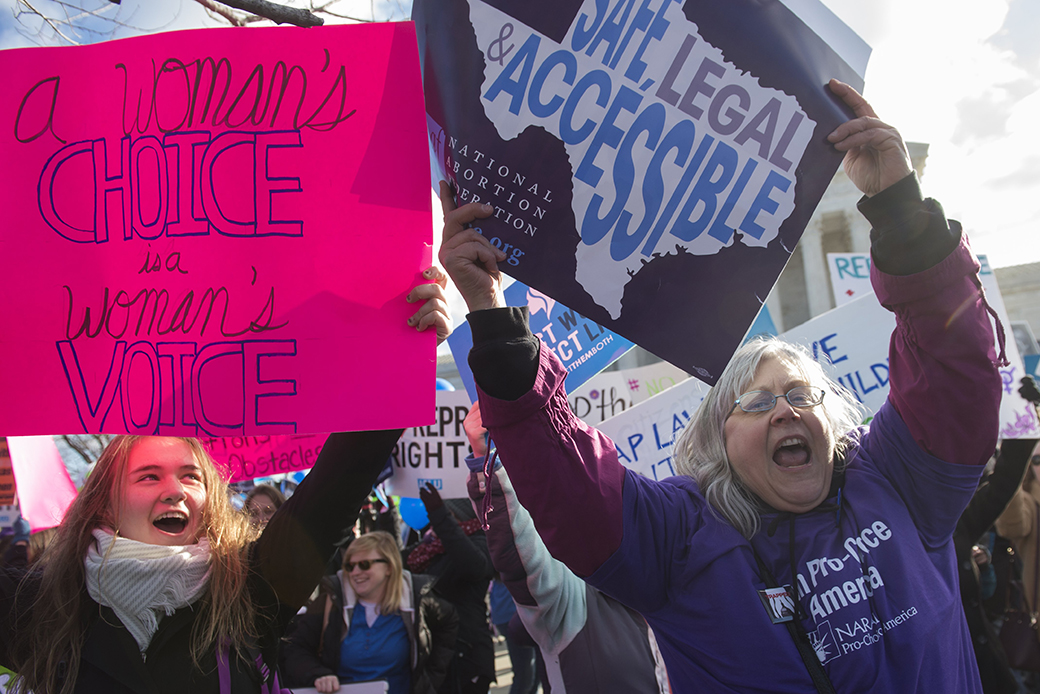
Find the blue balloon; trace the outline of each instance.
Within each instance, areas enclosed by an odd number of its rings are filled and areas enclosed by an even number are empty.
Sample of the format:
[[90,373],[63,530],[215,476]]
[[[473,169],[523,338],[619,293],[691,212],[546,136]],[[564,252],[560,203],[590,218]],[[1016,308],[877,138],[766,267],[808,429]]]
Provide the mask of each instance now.
[[420,530],[429,524],[428,516],[425,505],[420,499],[415,498],[401,497],[399,505],[399,510],[402,520],[410,527],[417,530]]

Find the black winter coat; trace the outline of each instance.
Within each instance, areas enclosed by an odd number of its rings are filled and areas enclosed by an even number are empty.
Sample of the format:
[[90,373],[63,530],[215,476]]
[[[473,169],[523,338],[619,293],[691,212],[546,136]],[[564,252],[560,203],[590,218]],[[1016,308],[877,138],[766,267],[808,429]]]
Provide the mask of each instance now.
[[[494,647],[486,600],[490,582],[494,574],[485,534],[481,529],[468,537],[446,505],[428,513],[433,530],[444,546],[445,552],[434,557],[423,572],[437,578],[437,591],[456,607],[459,617],[459,633],[455,661],[449,671],[449,679],[437,690],[444,694],[451,694],[460,690],[462,682],[469,681],[476,676],[482,676],[492,682],[495,678]],[[459,508],[475,518],[468,500],[459,500]],[[406,567],[413,546],[402,552]],[[451,503],[458,500],[446,500]]]
[[[248,589],[257,611],[258,652],[273,671],[281,638],[289,621],[306,602],[323,574],[326,562],[345,529],[351,526],[400,435],[399,431],[330,434],[311,473],[272,518],[259,540],[250,547]],[[75,694],[219,694],[219,683],[215,651],[203,657],[201,670],[193,666],[190,653],[191,633],[199,611],[192,605],[161,619],[143,660],[136,642],[112,611],[90,599],[84,586],[82,603],[87,627],[75,689]],[[11,667],[13,651],[27,641],[19,629],[32,629],[32,599],[15,601],[15,592],[24,572],[0,570],[0,665]],[[231,654],[231,694],[257,694],[262,683],[252,654]],[[36,581],[29,575],[24,598],[31,598]]]
[[995,630],[984,613],[982,605],[978,571],[972,557],[972,547],[1002,513],[1021,484],[1030,454],[1036,444],[1036,439],[1004,440],[993,472],[981,485],[960,518],[953,537],[957,560],[963,606],[977,661],[984,692],[988,694],[1012,694],[1018,691],[1018,686],[1009,668],[1007,658]]
[[[322,676],[336,675],[340,668],[341,643],[345,636],[343,614],[343,585],[339,575],[325,577],[322,582],[322,595],[312,602],[305,613],[298,616],[295,629],[283,648],[281,663],[285,686],[304,688],[314,686],[314,681]],[[458,629],[458,616],[453,605],[434,593],[435,579],[429,576],[415,574],[411,576],[414,623],[406,622],[414,649],[411,694],[434,694],[445,678],[454,653]],[[322,626],[325,619],[327,601],[330,597],[332,602],[328,611],[329,619],[323,635]]]

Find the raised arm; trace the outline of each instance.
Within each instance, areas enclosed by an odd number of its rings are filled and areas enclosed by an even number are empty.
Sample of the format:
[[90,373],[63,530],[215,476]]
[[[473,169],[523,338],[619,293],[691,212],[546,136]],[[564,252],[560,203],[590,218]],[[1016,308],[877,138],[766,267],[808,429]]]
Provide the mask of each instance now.
[[966,464],[985,464],[996,445],[1001,384],[996,365],[988,307],[977,274],[979,266],[956,222],[948,222],[939,203],[923,197],[898,131],[878,119],[872,108],[853,88],[834,80],[829,86],[857,115],[828,136],[837,150],[846,152],[844,167],[851,181],[866,195],[857,206],[872,224],[872,281],[879,301],[896,315],[897,325],[890,344],[890,400],[921,448],[944,461]]
[[445,506],[438,492],[431,484],[427,483],[426,487],[420,488],[420,496],[426,508],[432,528],[443,545],[446,554],[450,560],[447,570],[441,577],[445,584],[450,584],[456,581],[475,581],[490,580],[493,576],[493,570],[483,530],[468,536],[460,526],[459,522]]
[[1000,517],[1021,485],[1023,477],[1038,441],[1037,439],[1010,439],[1002,442],[1000,451],[993,472],[980,487],[957,522],[956,536],[961,537],[970,545],[975,543]]
[[540,342],[528,329],[526,308],[502,308],[501,280],[496,263],[505,257],[470,225],[491,214],[490,208],[472,203],[456,209],[449,187],[441,183],[441,199],[445,214],[444,238],[439,259],[467,301],[474,345],[468,358],[479,390],[483,420],[501,451],[508,451],[505,466],[514,470],[512,480],[517,496],[535,520],[538,532],[550,551],[580,576],[589,576],[619,547],[622,535],[621,492],[625,472],[609,439],[575,418],[568,405],[563,386],[565,371],[549,350],[540,350]]
[[[268,605],[276,601],[289,616],[306,603],[313,589],[323,575],[328,560],[345,529],[355,522],[361,506],[386,463],[402,430],[331,434],[323,446],[314,467],[289,500],[280,507],[253,548],[253,563],[263,580],[255,589],[274,593],[258,596],[260,605]],[[450,331],[451,324],[443,289],[447,278],[438,268],[431,268],[423,274],[430,283],[418,284],[405,298],[410,303],[422,302],[417,311],[407,321],[419,331],[434,329],[442,340]]]
[[[587,616],[586,585],[561,562],[553,558],[537,532],[530,515],[517,498],[508,475],[498,460],[489,478],[484,475],[484,430],[481,420],[479,406],[475,406],[465,419],[465,429],[475,456],[466,459],[471,471],[468,481],[468,492],[479,518],[487,518],[486,535],[493,565],[512,596],[528,632],[545,653],[557,654],[570,643],[585,625]],[[485,516],[485,498],[491,502]]]
[[356,520],[361,506],[390,456],[402,430],[342,433],[331,434],[323,446],[313,469],[276,513],[255,546],[256,567],[273,590],[278,601],[295,611],[306,603],[314,587],[321,578],[336,543]]

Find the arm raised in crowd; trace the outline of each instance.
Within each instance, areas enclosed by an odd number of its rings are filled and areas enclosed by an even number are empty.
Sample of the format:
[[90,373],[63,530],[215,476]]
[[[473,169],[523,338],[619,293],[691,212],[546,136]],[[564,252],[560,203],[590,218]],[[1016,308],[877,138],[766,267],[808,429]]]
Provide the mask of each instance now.
[[979,265],[956,222],[948,222],[939,203],[923,197],[898,131],[878,119],[870,105],[851,87],[833,79],[829,88],[854,111],[856,118],[840,126],[828,138],[837,150],[845,152],[844,169],[851,180],[864,194],[857,207],[871,223],[872,280],[878,300],[896,315],[897,325],[890,342],[890,399],[919,445],[938,459],[965,464],[983,464],[995,448],[1001,385],[995,362],[989,308],[977,276]]
[[[492,214],[490,207],[472,203],[456,209],[449,187],[441,182],[441,200],[445,215],[444,238],[440,253],[441,262],[458,287],[471,311],[467,317],[474,338],[469,360],[479,392],[483,420],[501,449],[513,456],[504,463],[515,470],[512,479],[517,496],[535,520],[538,532],[552,553],[580,576],[590,575],[619,545],[621,538],[621,491],[624,474],[611,440],[577,420],[570,411],[563,386],[565,372],[555,368],[550,350],[540,350],[540,342],[527,327],[527,308],[504,308],[497,262],[505,256],[469,225]],[[561,435],[576,445],[574,449],[561,446]]]
[[420,496],[427,509],[429,519],[434,531],[444,547],[445,552],[451,561],[449,570],[441,579],[449,582],[457,580],[489,580],[494,575],[487,549],[486,540],[482,532],[467,536],[456,519],[444,504],[436,489],[428,483],[425,487],[420,489]]
[[468,481],[468,493],[480,518],[484,518],[484,498],[490,496],[490,508],[486,515],[486,536],[493,565],[515,602],[528,633],[545,652],[555,654],[567,646],[585,626],[587,614],[586,585],[563,564],[552,556],[535,529],[531,516],[518,500],[505,470],[498,460],[490,477],[483,475],[484,433],[479,407],[474,405],[465,421],[466,433],[476,456],[466,459],[471,471]]
[[[352,525],[400,436],[401,430],[340,433],[331,434],[323,446],[313,469],[298,487],[295,494],[278,510],[254,547],[257,568],[279,603],[288,607],[293,613],[305,603],[323,574],[328,560],[346,528]],[[441,341],[450,333],[451,323],[443,290],[447,277],[435,266],[422,274],[430,282],[414,286],[405,299],[410,303],[423,302],[407,323],[420,331],[434,329]]]
[[1002,442],[993,472],[980,487],[959,519],[956,534],[962,536],[972,544],[995,523],[1005,510],[1019,488],[1035,447],[1038,443],[1038,439],[1009,439]]

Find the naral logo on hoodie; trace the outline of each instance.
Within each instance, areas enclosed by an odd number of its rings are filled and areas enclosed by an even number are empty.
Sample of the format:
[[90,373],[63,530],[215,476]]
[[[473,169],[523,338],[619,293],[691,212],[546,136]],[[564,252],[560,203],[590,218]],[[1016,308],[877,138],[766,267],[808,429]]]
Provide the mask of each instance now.
[[809,641],[821,663],[825,664],[831,660],[842,655],[837,646],[833,632],[828,621],[823,621],[819,626],[816,631],[808,633]]

